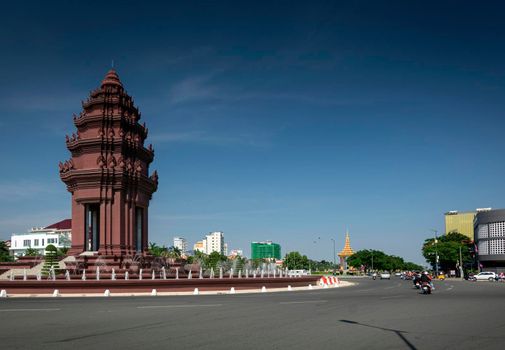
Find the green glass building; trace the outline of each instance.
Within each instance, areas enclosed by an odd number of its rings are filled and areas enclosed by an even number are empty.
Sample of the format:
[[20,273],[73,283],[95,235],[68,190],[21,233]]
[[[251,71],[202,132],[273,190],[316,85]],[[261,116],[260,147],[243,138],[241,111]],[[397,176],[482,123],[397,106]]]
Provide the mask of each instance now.
[[264,242],[251,242],[251,259],[274,259],[281,260],[281,248],[279,244],[268,241]]

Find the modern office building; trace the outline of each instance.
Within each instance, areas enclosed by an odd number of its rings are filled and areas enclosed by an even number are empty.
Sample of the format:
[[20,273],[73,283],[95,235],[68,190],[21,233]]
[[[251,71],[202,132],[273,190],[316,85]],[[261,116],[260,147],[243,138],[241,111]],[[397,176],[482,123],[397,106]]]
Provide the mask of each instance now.
[[477,253],[480,269],[483,271],[505,272],[505,209],[497,209],[478,212],[475,219],[474,232],[475,241],[477,248]]
[[40,255],[44,255],[46,247],[51,244],[58,248],[70,248],[71,244],[71,219],[67,219],[45,227],[33,227],[28,233],[14,233],[11,237],[11,245],[9,249],[11,255],[18,256],[23,256],[28,248],[36,249]]
[[251,259],[274,259],[281,260],[281,249],[280,245],[271,241],[265,241],[261,242],[251,242]]
[[457,232],[466,236],[471,240],[475,239],[474,238],[474,223],[475,217],[477,213],[484,212],[491,210],[491,208],[479,208],[474,211],[467,211],[463,212],[455,211],[450,211],[445,214],[445,234],[452,232]]
[[474,232],[474,219],[477,211],[460,212],[456,211],[450,211],[445,214],[445,234],[452,232],[457,232],[464,235],[473,240]]
[[181,251],[183,254],[187,252],[188,250],[187,240],[185,238],[179,237],[174,237],[173,240],[173,246]]
[[198,241],[194,246],[194,251],[198,250],[206,254],[210,254],[213,252],[219,252],[220,254],[227,255],[227,246],[224,242],[224,233],[220,231],[216,231],[214,232],[210,232],[202,241]]

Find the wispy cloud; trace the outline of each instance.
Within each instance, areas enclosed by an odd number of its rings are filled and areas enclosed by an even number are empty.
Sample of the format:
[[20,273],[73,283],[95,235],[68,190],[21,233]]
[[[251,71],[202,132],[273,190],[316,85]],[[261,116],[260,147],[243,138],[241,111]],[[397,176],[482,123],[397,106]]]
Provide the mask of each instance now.
[[18,215],[0,218],[0,238],[6,239],[10,238],[10,234],[27,232],[32,227],[36,227],[49,225],[53,223],[70,217],[70,210],[53,210],[49,211],[27,212],[20,210]]
[[26,199],[35,198],[43,194],[52,193],[57,190],[52,184],[45,183],[41,183],[30,181],[19,181],[13,182],[0,183],[0,196],[3,201],[11,201],[22,200]]
[[52,93],[50,92],[18,93],[15,95],[5,95],[0,98],[0,108],[7,110],[32,112],[33,111],[55,112],[67,110],[73,110],[77,111],[81,109],[80,102],[86,94],[84,93],[63,93],[61,91]]
[[307,92],[299,91],[289,91],[289,89],[281,91],[273,89],[249,89],[243,85],[239,86],[234,86],[230,83],[223,83],[219,76],[221,72],[217,71],[207,75],[198,75],[188,77],[174,84],[169,91],[168,96],[169,103],[173,105],[181,104],[205,102],[214,103],[230,103],[248,101],[285,101],[315,105],[339,106],[356,105],[368,105],[380,102],[380,98],[358,97],[349,97],[328,93],[316,93],[307,88]]
[[173,85],[169,92],[169,101],[171,104],[175,104],[198,101],[205,100],[220,100],[226,97],[228,94],[224,89],[211,80],[215,77],[215,73],[198,76],[191,76],[184,79]]
[[273,209],[265,209],[261,210],[252,210],[234,211],[230,211],[210,213],[187,214],[169,215],[150,215],[153,219],[161,221],[183,221],[204,220],[225,219],[229,218],[246,217],[250,218],[251,215],[260,214],[269,214],[277,212]]
[[174,132],[158,133],[151,136],[150,140],[156,143],[195,143],[221,146],[232,145],[241,145],[257,147],[264,147],[270,145],[270,137],[263,135],[240,133],[242,134],[235,134],[232,136],[220,134],[216,134],[209,131],[184,131],[180,132]]

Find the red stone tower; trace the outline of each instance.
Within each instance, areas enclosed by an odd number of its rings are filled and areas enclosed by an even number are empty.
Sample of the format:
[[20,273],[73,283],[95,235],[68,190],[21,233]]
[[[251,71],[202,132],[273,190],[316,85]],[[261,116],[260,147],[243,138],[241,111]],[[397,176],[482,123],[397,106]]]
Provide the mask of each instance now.
[[127,255],[142,254],[147,251],[148,237],[148,205],[153,193],[157,190],[158,178],[156,171],[149,177],[149,164],[153,161],[154,153],[152,146],[144,147],[144,142],[148,134],[148,128],[138,123],[141,115],[132,98],[126,93],[116,72],[112,69],[106,75],[99,88],[91,92],[89,98],[82,103],[83,110],[79,116],[74,116],[74,123],[78,131],[66,140],[67,146],[72,156],[69,160],[59,164],[61,178],[72,195],[72,246],[68,254],[77,255],[83,252],[96,252],[103,255]]

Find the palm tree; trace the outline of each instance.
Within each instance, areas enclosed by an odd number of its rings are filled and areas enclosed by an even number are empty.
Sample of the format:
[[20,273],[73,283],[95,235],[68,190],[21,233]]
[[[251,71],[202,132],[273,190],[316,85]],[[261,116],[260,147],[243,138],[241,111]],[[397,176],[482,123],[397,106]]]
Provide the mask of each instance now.
[[150,254],[156,257],[159,257],[164,256],[165,252],[166,254],[167,248],[164,246],[160,246],[153,242],[150,242],[149,245],[149,250]]

